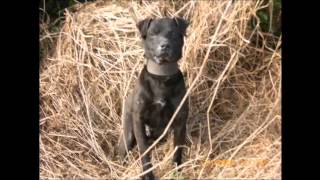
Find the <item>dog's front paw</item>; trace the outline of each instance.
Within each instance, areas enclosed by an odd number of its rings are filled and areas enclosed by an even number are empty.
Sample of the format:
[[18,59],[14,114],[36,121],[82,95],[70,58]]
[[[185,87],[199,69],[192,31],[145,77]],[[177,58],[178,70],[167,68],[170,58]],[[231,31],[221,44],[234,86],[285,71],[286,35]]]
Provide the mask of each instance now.
[[119,145],[118,146],[118,154],[119,158],[122,163],[122,164],[126,164],[127,158],[127,153],[125,145],[123,142],[124,141],[120,141]]
[[174,154],[172,161],[173,165],[178,166],[182,163],[182,155],[179,153],[175,153],[177,154]]
[[120,143],[118,146],[118,153],[120,154],[118,154],[120,158],[120,159],[124,159],[125,158],[127,154],[126,149],[123,143]]

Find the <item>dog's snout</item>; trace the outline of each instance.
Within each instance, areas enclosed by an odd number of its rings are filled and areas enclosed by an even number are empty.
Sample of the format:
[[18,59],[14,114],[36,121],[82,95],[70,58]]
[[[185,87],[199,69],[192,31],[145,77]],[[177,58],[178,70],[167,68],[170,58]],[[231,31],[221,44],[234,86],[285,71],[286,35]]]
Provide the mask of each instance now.
[[168,49],[169,48],[169,44],[165,43],[160,45],[161,49]]
[[160,49],[162,50],[166,50],[170,48],[169,43],[165,42],[164,42],[160,44]]

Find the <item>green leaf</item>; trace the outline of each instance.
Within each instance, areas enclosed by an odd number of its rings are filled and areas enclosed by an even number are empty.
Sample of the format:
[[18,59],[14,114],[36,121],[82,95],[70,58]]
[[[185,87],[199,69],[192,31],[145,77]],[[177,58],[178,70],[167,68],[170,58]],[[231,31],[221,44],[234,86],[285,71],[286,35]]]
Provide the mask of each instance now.
[[267,13],[261,11],[257,13],[259,14],[258,15],[262,23],[267,23],[269,18],[268,17]]

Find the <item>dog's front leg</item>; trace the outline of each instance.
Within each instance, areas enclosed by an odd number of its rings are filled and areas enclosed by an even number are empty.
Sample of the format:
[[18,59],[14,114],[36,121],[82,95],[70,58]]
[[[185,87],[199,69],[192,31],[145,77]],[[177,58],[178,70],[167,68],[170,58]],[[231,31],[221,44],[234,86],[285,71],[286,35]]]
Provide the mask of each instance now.
[[[138,111],[134,112],[134,121],[133,125],[134,129],[134,134],[138,145],[139,151],[141,155],[146,151],[148,147],[147,143],[147,139],[145,131],[144,123],[142,122],[141,115],[145,107],[141,104],[138,105],[140,106],[137,106]],[[145,171],[152,167],[152,165],[150,159],[149,153],[146,154],[146,155],[141,158],[142,163],[143,167],[143,171]],[[154,176],[151,170],[150,172],[149,172],[143,176],[143,179],[154,179]]]
[[182,153],[183,147],[180,147],[184,145],[185,145],[186,133],[186,125],[188,114],[188,107],[186,103],[185,103],[178,114],[173,125],[174,135],[174,147],[178,147],[173,157],[173,162],[177,164],[178,166],[181,164],[182,160]]
[[174,147],[178,147],[176,152],[175,153],[173,157],[173,162],[177,164],[178,167],[181,164],[182,160],[182,148],[181,146],[185,144],[186,132],[186,125],[181,125],[183,126],[178,126],[174,128]]

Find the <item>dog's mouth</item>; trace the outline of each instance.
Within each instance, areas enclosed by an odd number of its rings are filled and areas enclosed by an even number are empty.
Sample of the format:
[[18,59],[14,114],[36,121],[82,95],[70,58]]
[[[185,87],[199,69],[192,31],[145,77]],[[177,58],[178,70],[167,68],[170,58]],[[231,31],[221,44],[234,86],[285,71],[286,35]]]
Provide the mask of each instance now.
[[157,64],[161,65],[162,64],[169,63],[168,59],[166,58],[168,57],[161,55],[163,56],[154,56],[154,58],[153,58]]

